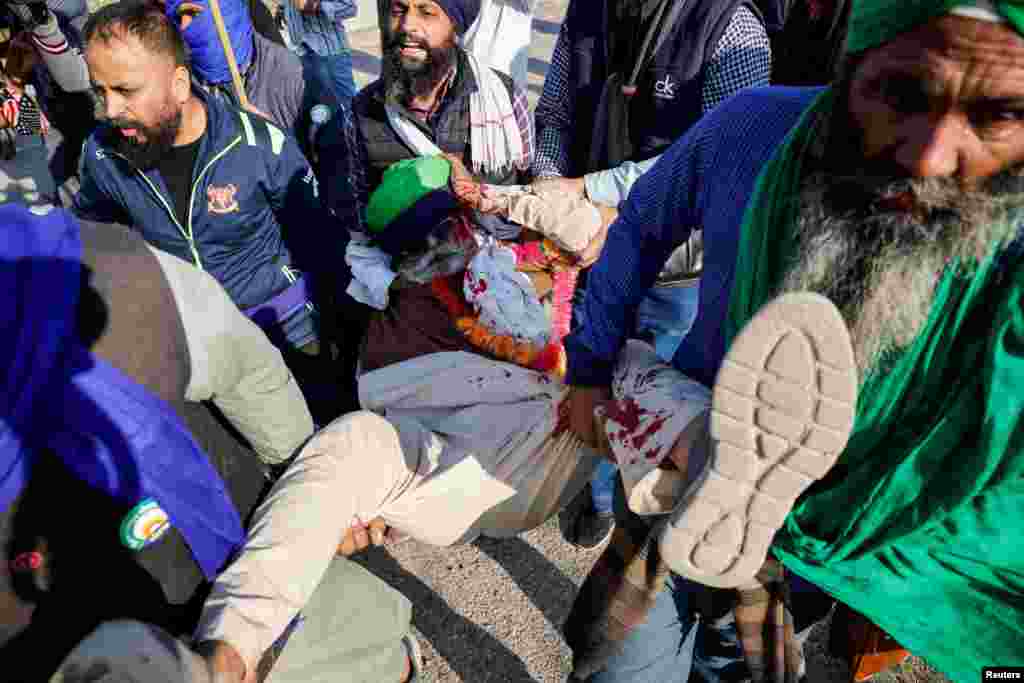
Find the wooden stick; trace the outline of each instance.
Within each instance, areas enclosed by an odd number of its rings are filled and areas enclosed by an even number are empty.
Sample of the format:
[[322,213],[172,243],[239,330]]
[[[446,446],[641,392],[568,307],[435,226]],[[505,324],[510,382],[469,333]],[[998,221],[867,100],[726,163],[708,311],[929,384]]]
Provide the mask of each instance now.
[[248,109],[250,105],[230,40],[222,15],[218,0],[209,0],[210,6],[221,44],[228,63],[237,97],[242,108]]

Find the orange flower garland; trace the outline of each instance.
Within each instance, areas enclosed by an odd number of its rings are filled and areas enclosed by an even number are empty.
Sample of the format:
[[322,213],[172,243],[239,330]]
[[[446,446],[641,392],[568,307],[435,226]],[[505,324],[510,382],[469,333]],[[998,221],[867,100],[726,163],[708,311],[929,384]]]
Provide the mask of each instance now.
[[564,377],[566,370],[566,359],[564,349],[560,343],[554,341],[542,347],[504,335],[493,333],[480,323],[477,317],[461,295],[461,273],[453,276],[435,278],[431,284],[432,293],[447,309],[456,327],[473,346],[499,359],[511,362],[524,367]]

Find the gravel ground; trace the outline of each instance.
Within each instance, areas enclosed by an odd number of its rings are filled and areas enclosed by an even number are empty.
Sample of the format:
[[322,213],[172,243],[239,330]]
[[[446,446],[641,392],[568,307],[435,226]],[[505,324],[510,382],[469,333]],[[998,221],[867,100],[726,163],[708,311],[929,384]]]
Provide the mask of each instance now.
[[[571,654],[559,633],[579,587],[600,551],[579,551],[562,540],[556,519],[544,526],[510,540],[481,539],[474,544],[452,548],[433,548],[410,540],[390,550],[373,549],[357,560],[409,598],[414,606],[414,623],[424,654],[426,683],[562,683],[571,669]],[[809,683],[850,683],[849,667],[826,653],[829,619],[817,625],[805,646]],[[875,676],[875,683],[946,683],[946,679],[918,658],[911,658],[895,670]]]
[[567,616],[577,589],[599,552],[579,552],[562,540],[555,520],[518,538],[497,541],[484,538],[471,545],[449,548],[437,548],[409,541],[389,551],[375,549],[358,560],[412,600],[414,607],[414,622],[425,656],[426,681],[452,683],[459,681],[489,683],[549,682],[564,681],[570,670],[571,655],[560,634],[560,627]]

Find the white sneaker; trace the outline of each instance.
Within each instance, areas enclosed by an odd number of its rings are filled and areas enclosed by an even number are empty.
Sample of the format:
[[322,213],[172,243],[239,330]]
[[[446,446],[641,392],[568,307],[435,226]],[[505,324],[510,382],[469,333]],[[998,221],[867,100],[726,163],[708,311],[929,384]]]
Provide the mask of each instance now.
[[773,538],[801,493],[832,468],[846,444],[853,426],[857,398],[858,378],[851,339],[840,313],[827,298],[811,293],[796,293],[780,296],[763,307],[739,334],[724,359],[714,385],[710,423],[710,453],[703,471],[698,475],[672,513],[659,544],[663,559],[674,572],[705,585],[726,588],[748,583],[762,566]]

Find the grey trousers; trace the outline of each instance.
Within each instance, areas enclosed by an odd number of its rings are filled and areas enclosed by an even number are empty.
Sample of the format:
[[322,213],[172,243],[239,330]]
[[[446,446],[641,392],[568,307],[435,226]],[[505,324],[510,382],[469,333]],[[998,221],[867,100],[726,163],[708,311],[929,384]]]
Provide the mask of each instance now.
[[405,671],[407,655],[401,639],[411,633],[411,604],[407,598],[359,565],[344,558],[336,558],[323,578],[283,646],[281,653],[266,679],[267,683],[397,683]]

